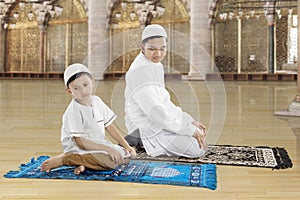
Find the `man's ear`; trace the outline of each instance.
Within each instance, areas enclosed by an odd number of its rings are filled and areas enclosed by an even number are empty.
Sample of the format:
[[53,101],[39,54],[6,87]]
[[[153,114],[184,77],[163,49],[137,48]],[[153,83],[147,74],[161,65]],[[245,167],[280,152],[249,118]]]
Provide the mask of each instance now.
[[144,45],[141,41],[140,46],[141,50],[144,54],[145,49]]

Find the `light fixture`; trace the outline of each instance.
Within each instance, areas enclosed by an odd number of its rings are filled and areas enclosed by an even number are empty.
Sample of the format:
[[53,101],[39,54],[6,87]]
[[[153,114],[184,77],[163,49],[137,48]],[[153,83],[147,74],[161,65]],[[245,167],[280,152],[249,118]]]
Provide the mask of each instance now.
[[289,9],[288,12],[288,17],[291,18],[293,11],[293,9]]
[[163,15],[165,11],[165,8],[163,6],[159,5],[157,7],[157,11],[159,16]]
[[19,15],[18,12],[15,12],[13,15],[14,18],[17,19],[18,19]]
[[29,9],[30,10],[27,14],[28,18],[30,21],[36,18],[39,27],[43,30],[49,19],[61,15],[63,11],[62,7],[56,4],[57,0],[0,0],[0,21],[4,29],[9,28],[7,27],[9,26],[5,24],[10,24],[14,23],[15,24],[9,27],[16,27],[15,21],[18,20],[19,15],[20,14],[16,12],[12,14],[14,15],[9,16],[10,12],[13,7],[11,6],[14,6],[18,4],[19,7],[21,12],[25,12],[25,7],[30,4]]
[[130,14],[130,17],[132,21],[134,20],[136,16],[135,12],[132,11]]
[[[292,17],[293,10],[297,9],[297,0],[240,0],[224,0],[217,8],[214,19],[216,21],[220,20],[221,21],[231,20],[235,16],[236,19],[247,19],[254,18],[259,19],[261,15],[264,15],[267,20],[275,20],[275,18],[280,19],[284,16]],[[228,13],[228,18],[224,17],[224,13]]]
[[123,10],[126,10],[127,6],[127,3],[126,2],[122,2],[121,5],[121,6]]
[[121,13],[119,12],[118,11],[115,15],[117,19],[120,19],[121,17]]
[[281,14],[281,10],[280,9],[276,9],[276,14],[277,12],[278,19],[281,19],[282,15]]
[[[110,23],[112,28],[120,27],[115,25],[119,22],[119,21],[124,20],[125,16],[122,16],[122,13],[129,11],[129,18],[132,22],[133,21],[138,18],[141,27],[145,26],[145,25],[150,18],[155,18],[163,15],[165,11],[165,8],[159,4],[160,0],[120,0],[122,1],[117,1],[114,3],[110,3],[108,9],[111,10],[115,9],[119,4],[121,5],[120,9],[118,11],[114,12],[108,12],[107,15],[110,20],[107,22]],[[133,9],[134,10],[129,10],[129,9]]]
[[28,14],[28,17],[30,21],[32,20],[34,16],[33,12],[30,11]]
[[25,6],[25,3],[23,2],[19,2],[19,4],[20,10],[24,10]]

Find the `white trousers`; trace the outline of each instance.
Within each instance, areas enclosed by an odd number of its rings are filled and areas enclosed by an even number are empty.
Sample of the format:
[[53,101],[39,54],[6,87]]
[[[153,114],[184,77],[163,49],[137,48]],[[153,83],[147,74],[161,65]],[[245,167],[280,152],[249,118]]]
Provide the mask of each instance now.
[[144,147],[148,155],[155,157],[160,155],[175,156],[182,156],[191,158],[195,158],[203,156],[205,154],[205,150],[201,149],[197,140],[193,137],[182,135],[175,134],[169,131],[163,130],[157,133],[150,132],[149,130],[140,130],[141,138],[143,142]]

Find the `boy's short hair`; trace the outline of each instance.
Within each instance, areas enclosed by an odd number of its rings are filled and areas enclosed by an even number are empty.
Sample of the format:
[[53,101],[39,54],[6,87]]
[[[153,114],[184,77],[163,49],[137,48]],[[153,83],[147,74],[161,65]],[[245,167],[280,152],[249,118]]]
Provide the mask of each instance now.
[[91,78],[92,80],[92,78],[91,74],[90,74],[86,72],[81,72],[77,73],[70,77],[68,81],[67,82],[66,86],[69,87],[69,84],[75,80],[76,79],[80,77],[85,74]]
[[75,63],[67,67],[64,73],[64,82],[67,87],[68,87],[69,83],[73,81],[77,78],[81,76],[83,74],[87,74],[92,78],[91,72],[89,70],[85,65],[79,63]]

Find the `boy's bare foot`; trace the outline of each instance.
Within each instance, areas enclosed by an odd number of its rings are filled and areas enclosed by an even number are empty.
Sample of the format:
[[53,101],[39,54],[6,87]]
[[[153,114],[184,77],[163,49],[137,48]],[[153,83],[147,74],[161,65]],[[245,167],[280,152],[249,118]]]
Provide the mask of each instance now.
[[77,167],[74,169],[74,174],[78,175],[83,172],[85,171],[85,166],[81,165]]
[[41,171],[48,172],[52,171],[51,170],[51,169],[56,168],[62,166],[62,160],[64,156],[64,154],[60,154],[60,155],[50,158],[43,162],[41,166]]

